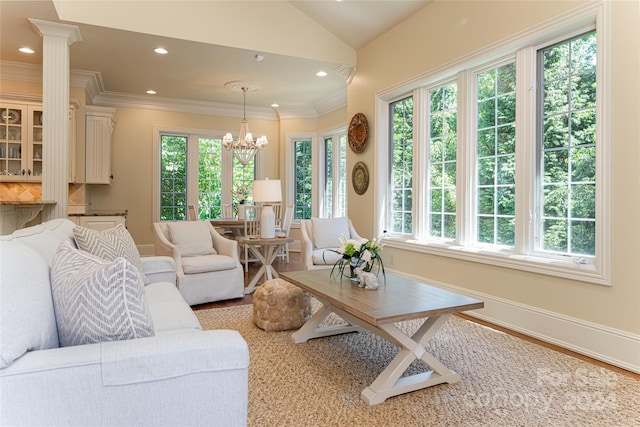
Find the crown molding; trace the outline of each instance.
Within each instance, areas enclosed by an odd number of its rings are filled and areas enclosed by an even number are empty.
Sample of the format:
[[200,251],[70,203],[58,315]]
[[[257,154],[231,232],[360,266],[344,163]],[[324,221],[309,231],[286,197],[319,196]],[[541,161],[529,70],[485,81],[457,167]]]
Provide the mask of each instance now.
[[[241,105],[229,104],[174,98],[159,97],[144,95],[133,95],[124,93],[105,91],[101,73],[97,72],[80,70],[70,70],[70,86],[85,89],[85,93],[92,104],[96,105],[116,107],[139,108],[152,110],[214,115],[233,117],[243,117],[243,109]],[[315,102],[311,105],[306,105],[287,107],[278,107],[277,112],[270,108],[260,108],[247,106],[246,111],[247,118],[270,120],[314,118],[343,107],[347,104],[347,89],[345,88],[336,93]],[[1,78],[20,81],[42,82],[42,66],[8,61],[0,61]]]
[[[115,92],[111,92],[105,91],[94,97],[92,101],[96,105],[117,107],[140,108],[152,110],[180,112],[195,114],[203,114],[236,117],[243,117],[243,107],[238,105],[173,98],[154,97],[139,95],[133,95]],[[257,108],[247,106],[246,113],[247,118],[270,120],[277,120],[277,115],[271,108]]]
[[320,116],[343,107],[347,106],[347,88],[345,87],[339,91],[324,98],[313,103],[312,105],[315,109],[317,111],[317,115]]
[[42,83],[42,67],[30,64],[8,61],[0,61],[0,67],[3,80],[4,79],[31,82],[38,82]]
[[[2,78],[11,80],[42,83],[42,66],[38,65],[8,61],[0,61],[0,67]],[[105,90],[100,73],[80,70],[70,70],[70,86],[75,87],[84,88],[90,98]]]

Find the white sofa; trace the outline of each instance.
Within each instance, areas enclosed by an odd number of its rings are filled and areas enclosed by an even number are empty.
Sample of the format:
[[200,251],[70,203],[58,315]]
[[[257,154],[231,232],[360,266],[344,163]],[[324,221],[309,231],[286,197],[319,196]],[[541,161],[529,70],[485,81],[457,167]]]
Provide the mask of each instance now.
[[50,264],[60,243],[66,240],[73,243],[73,222],[59,218],[0,238],[0,367],[0,409],[0,425],[5,426],[242,426],[246,425],[249,357],[247,344],[237,331],[223,330],[202,331],[199,322],[175,286],[175,265],[170,257],[142,257],[144,272],[151,283],[143,287],[147,305],[153,322],[154,336],[144,338],[60,347],[49,278]]
[[301,220],[301,254],[304,265],[307,270],[329,268],[331,268],[342,256],[335,252],[340,246],[339,238],[343,235],[347,239],[352,239],[357,240],[362,238],[355,229],[350,219],[342,217],[338,218],[314,218],[307,220]]
[[153,223],[154,233],[155,254],[173,257],[176,265],[178,289],[189,305],[194,305],[217,301],[244,297],[244,273],[240,262],[237,242],[223,237],[213,227],[209,221],[167,221]]

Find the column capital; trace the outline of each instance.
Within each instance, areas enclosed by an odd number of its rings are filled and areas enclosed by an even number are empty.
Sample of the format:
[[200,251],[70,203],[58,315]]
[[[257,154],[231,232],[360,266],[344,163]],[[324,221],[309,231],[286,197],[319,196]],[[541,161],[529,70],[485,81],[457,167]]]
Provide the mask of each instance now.
[[78,26],[45,21],[32,18],[28,18],[35,32],[42,37],[49,36],[60,38],[66,38],[68,42],[68,46],[78,41],[82,41],[82,37]]

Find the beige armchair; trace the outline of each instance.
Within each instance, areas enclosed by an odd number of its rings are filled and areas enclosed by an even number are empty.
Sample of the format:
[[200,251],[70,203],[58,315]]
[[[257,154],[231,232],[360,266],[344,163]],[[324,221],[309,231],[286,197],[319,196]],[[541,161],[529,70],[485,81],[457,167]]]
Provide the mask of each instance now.
[[326,268],[330,268],[342,257],[334,251],[340,247],[339,239],[342,234],[347,239],[360,239],[361,237],[354,228],[351,221],[347,218],[312,218],[309,220],[301,220],[301,244],[302,260],[306,270]]
[[178,221],[174,222],[154,222],[155,254],[171,256],[175,260],[176,266],[177,285],[180,292],[189,305],[194,305],[209,302],[244,297],[244,274],[239,260],[237,242],[223,237],[216,231],[208,221]]

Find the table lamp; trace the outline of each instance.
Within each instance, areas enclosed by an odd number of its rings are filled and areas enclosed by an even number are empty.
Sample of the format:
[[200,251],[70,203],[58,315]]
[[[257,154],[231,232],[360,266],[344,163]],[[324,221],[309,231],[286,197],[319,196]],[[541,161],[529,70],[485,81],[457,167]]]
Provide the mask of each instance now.
[[270,180],[267,178],[264,180],[254,180],[253,185],[253,203],[262,203],[260,222],[260,238],[275,238],[275,215],[271,203],[282,201],[281,182],[280,180]]

